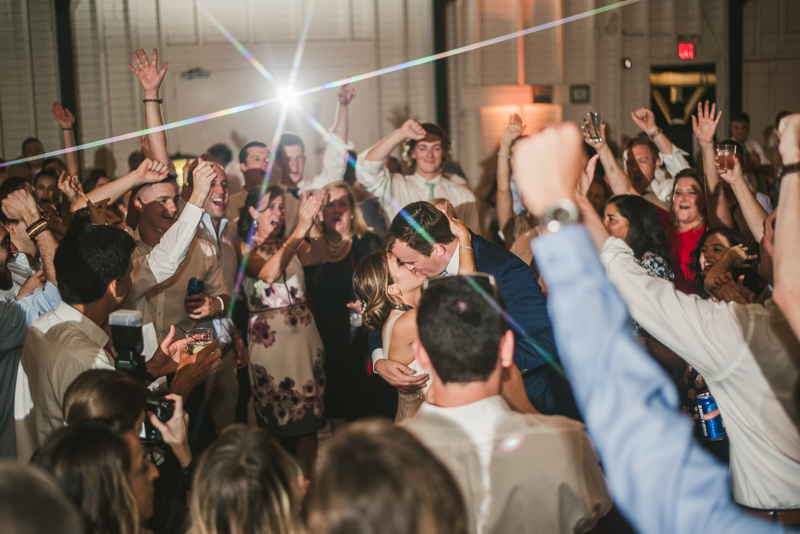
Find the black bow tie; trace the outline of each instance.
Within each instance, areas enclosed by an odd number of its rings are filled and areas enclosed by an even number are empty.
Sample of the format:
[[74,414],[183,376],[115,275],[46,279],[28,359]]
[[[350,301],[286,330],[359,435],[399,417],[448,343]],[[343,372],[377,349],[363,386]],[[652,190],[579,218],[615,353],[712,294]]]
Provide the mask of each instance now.
[[300,191],[299,187],[295,187],[297,188],[287,188],[286,191],[299,200],[300,198]]

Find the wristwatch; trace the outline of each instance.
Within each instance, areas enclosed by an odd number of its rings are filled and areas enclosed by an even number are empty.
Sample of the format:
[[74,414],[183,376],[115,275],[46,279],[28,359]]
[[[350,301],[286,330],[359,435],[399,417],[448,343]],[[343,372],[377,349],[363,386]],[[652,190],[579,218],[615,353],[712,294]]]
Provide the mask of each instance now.
[[568,199],[558,199],[550,204],[543,214],[539,219],[539,227],[551,233],[555,233],[562,229],[564,226],[574,224],[580,223],[581,219],[580,213],[575,203]]
[[779,169],[778,175],[778,179],[780,179],[787,174],[795,173],[800,172],[800,161],[792,164],[784,166]]

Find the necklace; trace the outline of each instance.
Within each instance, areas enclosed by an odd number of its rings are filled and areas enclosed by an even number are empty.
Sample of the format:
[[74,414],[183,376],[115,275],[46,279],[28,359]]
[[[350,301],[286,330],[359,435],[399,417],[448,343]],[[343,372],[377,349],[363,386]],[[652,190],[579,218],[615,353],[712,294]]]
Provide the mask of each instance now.
[[351,239],[351,235],[346,238],[342,238],[340,242],[336,244],[332,243],[330,239],[327,234],[323,230],[323,239],[325,240],[328,251],[330,258],[335,260],[342,256],[345,250]]

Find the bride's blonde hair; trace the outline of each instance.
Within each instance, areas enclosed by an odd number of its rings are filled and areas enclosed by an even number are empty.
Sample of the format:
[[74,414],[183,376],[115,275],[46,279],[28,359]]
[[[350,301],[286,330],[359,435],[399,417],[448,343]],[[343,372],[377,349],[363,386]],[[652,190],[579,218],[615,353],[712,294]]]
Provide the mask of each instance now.
[[399,297],[388,294],[388,287],[394,283],[389,270],[386,253],[378,249],[362,258],[356,267],[353,276],[353,287],[355,295],[362,303],[363,323],[372,330],[380,330],[394,306],[402,305],[402,301]]

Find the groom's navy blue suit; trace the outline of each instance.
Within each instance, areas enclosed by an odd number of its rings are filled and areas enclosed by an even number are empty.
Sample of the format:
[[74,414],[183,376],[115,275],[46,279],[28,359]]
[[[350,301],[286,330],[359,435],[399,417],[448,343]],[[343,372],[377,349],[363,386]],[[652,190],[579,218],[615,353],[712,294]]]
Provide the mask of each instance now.
[[565,415],[576,419],[580,418],[569,384],[564,375],[557,355],[553,333],[547,310],[546,300],[528,265],[508,250],[472,233],[472,241],[477,271],[492,275],[500,288],[512,326],[515,338],[514,362],[522,372],[527,396],[540,413]]

